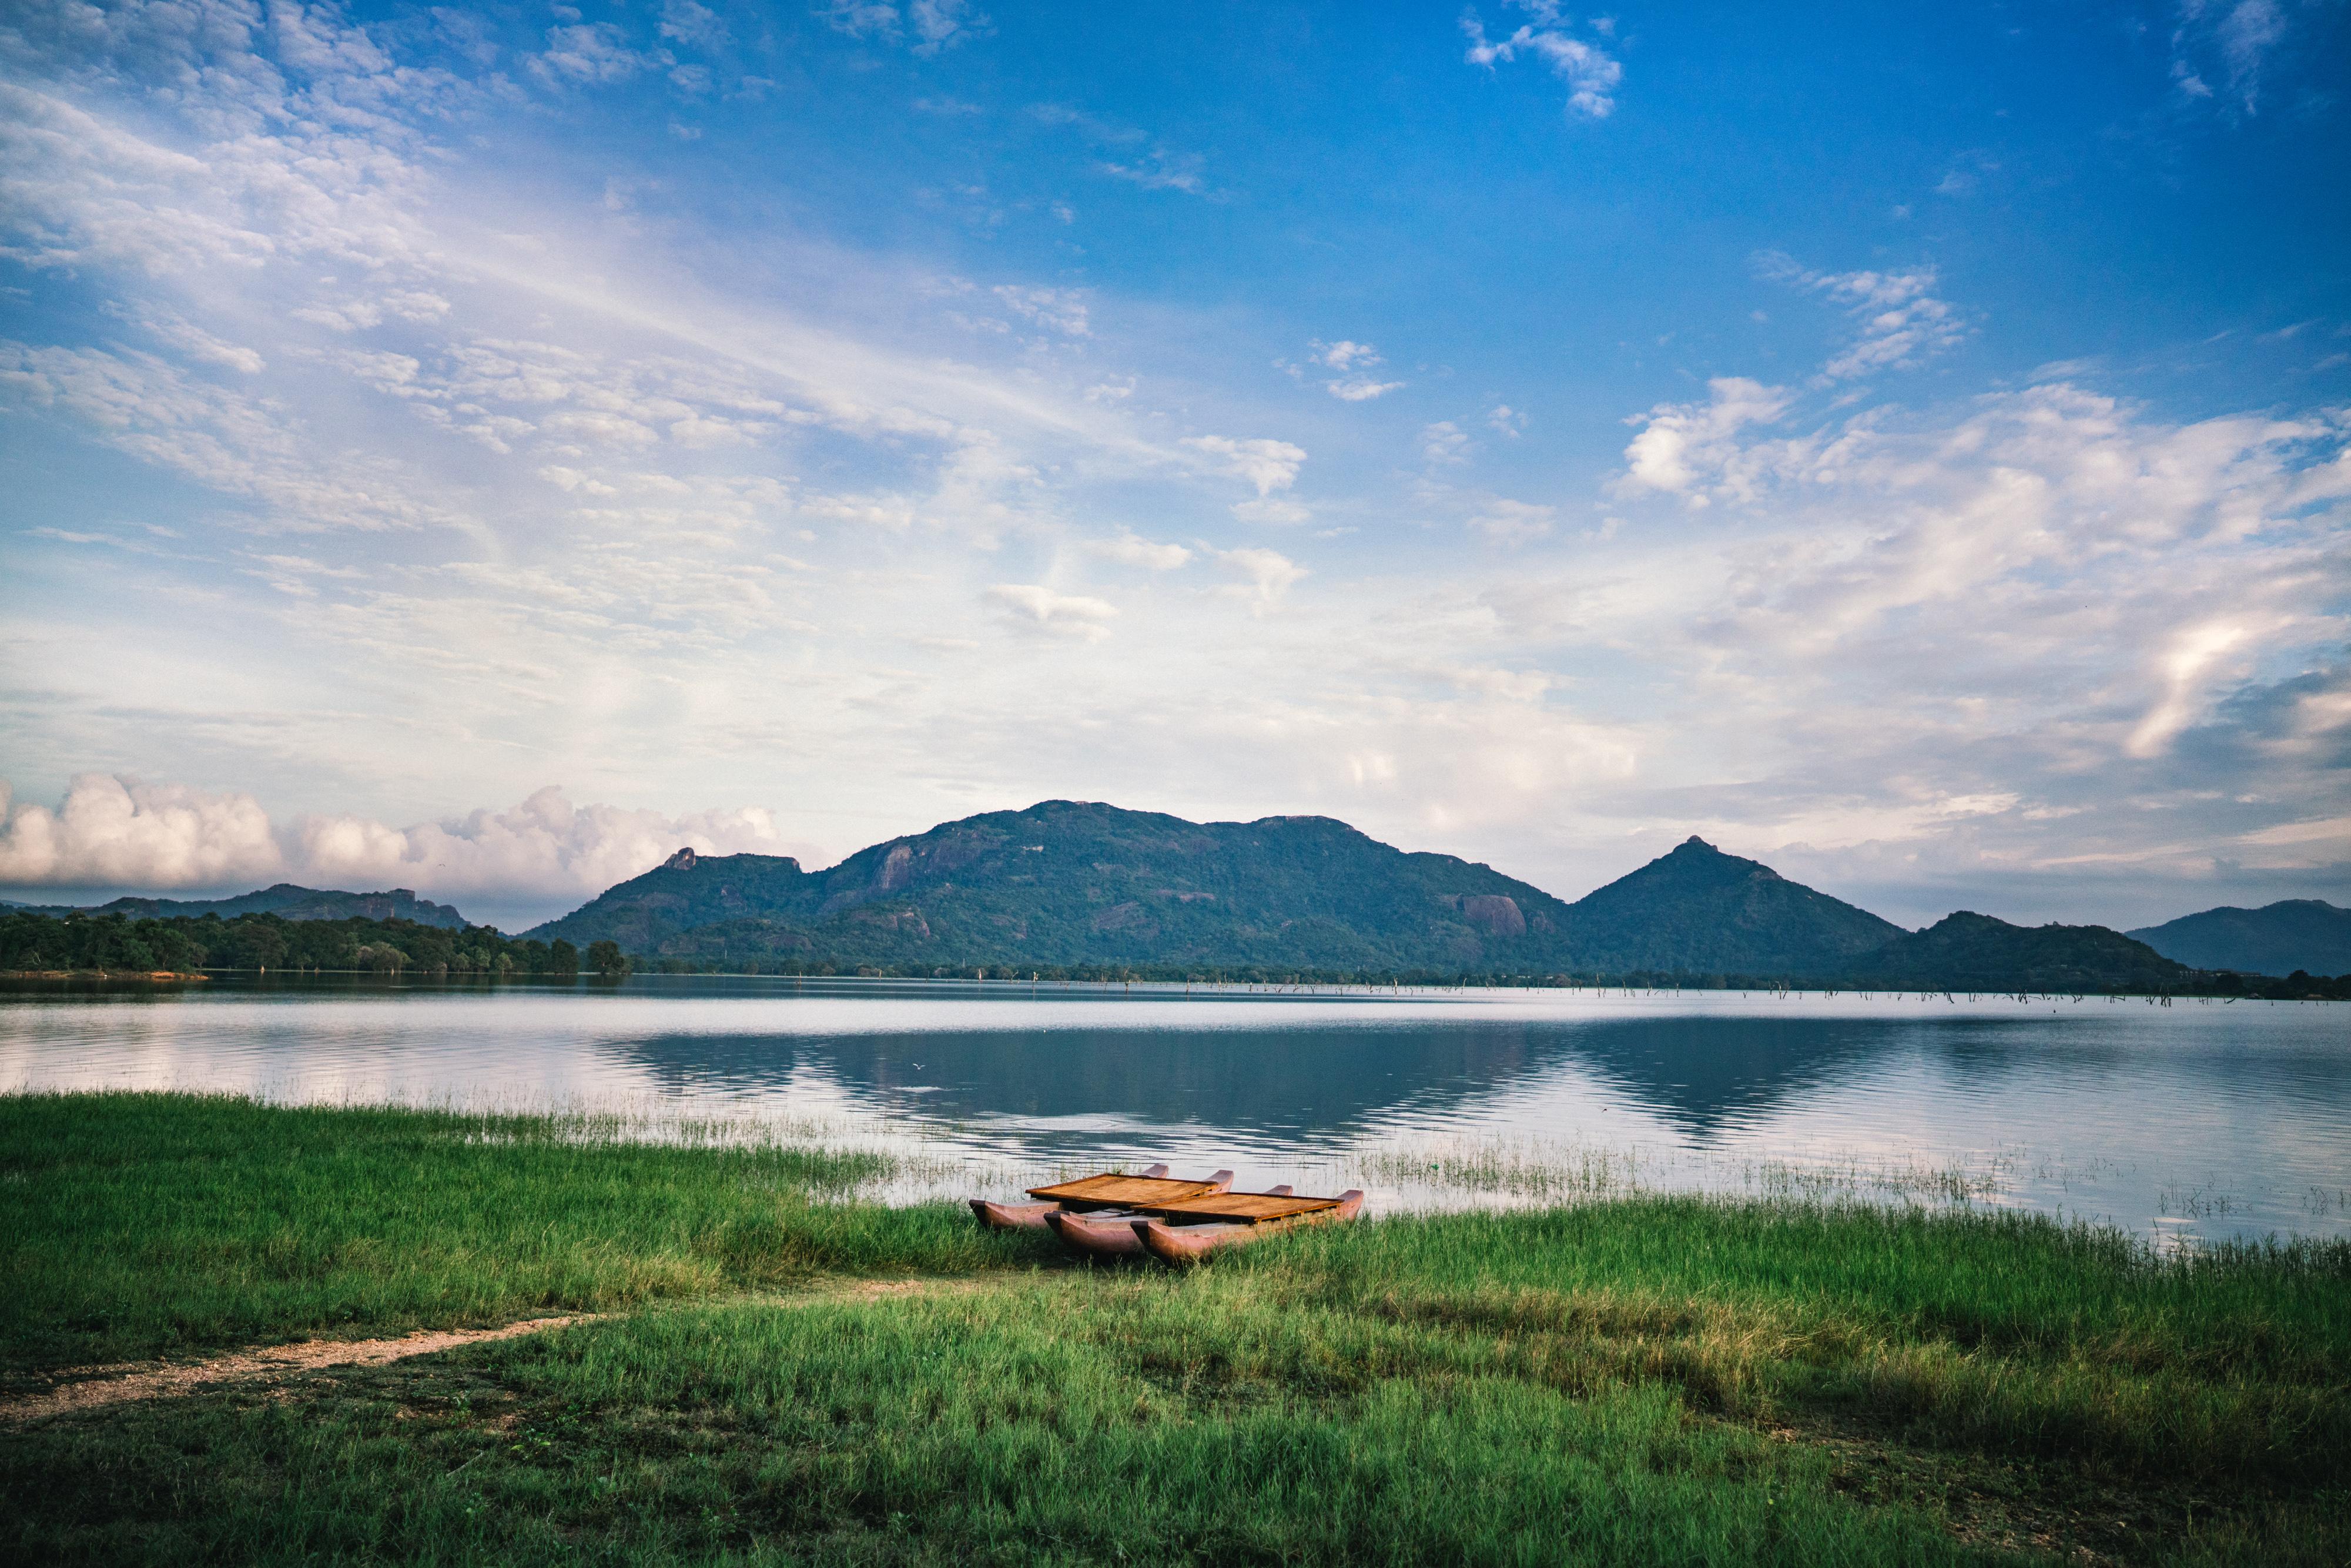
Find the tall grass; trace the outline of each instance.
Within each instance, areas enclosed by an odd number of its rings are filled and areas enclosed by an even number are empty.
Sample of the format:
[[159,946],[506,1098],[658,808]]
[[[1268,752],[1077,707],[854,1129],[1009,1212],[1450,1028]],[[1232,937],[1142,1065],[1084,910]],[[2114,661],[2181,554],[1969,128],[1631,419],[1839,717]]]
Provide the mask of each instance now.
[[1002,1265],[1019,1254],[943,1204],[902,1210],[841,1201],[890,1172],[885,1156],[771,1146],[697,1148],[648,1145],[552,1118],[457,1115],[401,1109],[277,1108],[225,1097],[114,1093],[0,1097],[0,1372],[13,1372],[300,1336],[494,1322],[548,1310],[604,1311],[654,1300],[768,1287],[822,1271],[965,1270]]
[[[90,1345],[509,1316],[553,1306],[640,1306],[559,1333],[320,1380],[287,1399],[235,1391],[19,1427],[0,1439],[0,1553],[29,1561],[836,1562],[1950,1563],[2039,1559],[2340,1563],[2351,1551],[2351,1246],[2251,1246],[2169,1258],[2113,1233],[2010,1216],[1782,1202],[1635,1197],[1534,1212],[1424,1217],[1296,1232],[1190,1272],[1069,1266],[1042,1240],[980,1238],[960,1213],[881,1209],[852,1198],[879,1172],[867,1155],[582,1144],[574,1129],[409,1113],[266,1111],[232,1102],[112,1096],[0,1103],[6,1191],[39,1197],[7,1218],[7,1263],[37,1288],[0,1322],[13,1365],[33,1368]],[[881,1292],[845,1278],[880,1274],[920,1288]]]

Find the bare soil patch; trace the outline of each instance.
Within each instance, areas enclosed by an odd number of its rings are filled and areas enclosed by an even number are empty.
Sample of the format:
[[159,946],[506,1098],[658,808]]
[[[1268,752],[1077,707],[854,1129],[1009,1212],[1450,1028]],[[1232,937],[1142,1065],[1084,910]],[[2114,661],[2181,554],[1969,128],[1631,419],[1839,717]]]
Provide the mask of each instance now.
[[41,1393],[0,1399],[0,1424],[14,1425],[57,1415],[131,1401],[177,1396],[226,1382],[287,1377],[326,1368],[382,1364],[474,1344],[546,1332],[592,1319],[593,1313],[532,1319],[480,1330],[422,1331],[396,1338],[364,1340],[313,1340],[227,1354],[183,1364],[147,1364],[78,1369],[63,1375],[71,1380]]

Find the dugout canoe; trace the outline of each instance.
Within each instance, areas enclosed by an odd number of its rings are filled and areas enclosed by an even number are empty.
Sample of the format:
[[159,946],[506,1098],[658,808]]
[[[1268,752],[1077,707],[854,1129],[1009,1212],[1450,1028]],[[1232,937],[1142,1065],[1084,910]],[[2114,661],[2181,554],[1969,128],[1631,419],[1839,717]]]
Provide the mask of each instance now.
[[[1136,1224],[1154,1216],[1130,1208],[1081,1212],[1058,1209],[1045,1216],[1045,1222],[1071,1251],[1085,1257],[1119,1258],[1140,1256],[1146,1250]],[[1290,1196],[1295,1190],[1289,1186],[1270,1188],[1266,1196]]]
[[1130,1226],[1144,1250],[1170,1264],[1193,1265],[1217,1249],[1251,1241],[1297,1225],[1352,1220],[1359,1215],[1364,1198],[1362,1189],[1350,1189],[1336,1197],[1302,1197],[1278,1192],[1257,1194],[1219,1194],[1154,1206],[1152,1215],[1134,1220]]
[[1234,1174],[1223,1169],[1202,1180],[1179,1180],[1167,1177],[1168,1166],[1157,1163],[1136,1176],[1110,1172],[1029,1190],[1030,1204],[1006,1204],[976,1198],[968,1203],[983,1227],[1004,1229],[1047,1229],[1049,1214],[1065,1210],[1089,1211],[1123,1207],[1140,1208],[1154,1200],[1172,1200],[1225,1191]]

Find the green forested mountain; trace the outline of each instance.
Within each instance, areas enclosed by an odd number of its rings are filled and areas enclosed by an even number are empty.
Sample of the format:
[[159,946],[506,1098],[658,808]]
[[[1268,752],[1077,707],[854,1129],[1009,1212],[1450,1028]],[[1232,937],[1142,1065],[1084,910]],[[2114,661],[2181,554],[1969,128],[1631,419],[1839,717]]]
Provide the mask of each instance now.
[[2288,900],[2256,909],[2218,907],[2126,934],[2164,956],[2190,967],[2283,977],[2301,971],[2323,976],[2351,972],[2351,911],[2317,900]]
[[788,858],[680,855],[535,933],[580,943],[607,938],[647,957],[702,967],[864,966],[913,973],[977,967],[1388,973],[1674,974],[1760,977],[1831,976],[1901,928],[1695,840],[1573,905],[1480,863],[1394,849],[1332,819],[1294,817],[1208,825],[1103,805],[1058,801],[972,818],[866,849],[829,872],[809,873]]
[[1405,853],[1329,818],[1270,818],[1250,823],[1201,823],[1097,804],[1050,801],[1019,811],[984,814],[867,848],[830,871],[809,874],[788,858],[679,856],[533,934],[580,942],[609,938],[647,956],[768,966],[801,960],[909,969],[1026,965],[1056,967],[1139,966],[1203,969],[1532,972],[1556,967],[1563,956],[1562,901],[1485,866],[1442,855]]
[[400,920],[451,930],[465,930],[468,924],[456,908],[420,899],[407,888],[364,894],[306,888],[284,883],[245,894],[215,900],[183,900],[125,896],[94,907],[47,905],[17,906],[29,913],[59,917],[74,914],[99,915],[120,915],[135,919],[199,918],[209,914],[226,919],[250,914],[269,914],[291,921]]
[[1899,988],[2057,991],[2184,989],[2191,971],[2120,933],[2098,926],[2020,926],[1973,912],[1958,912],[1919,933],[1904,933],[1880,949],[1855,959],[1846,970],[1852,984]]
[[1724,853],[1694,836],[1673,851],[1569,906],[1564,933],[1580,967],[1612,972],[1654,971],[1822,977],[1840,974],[1858,956],[1905,935],[1901,926],[1785,878],[1761,863]]

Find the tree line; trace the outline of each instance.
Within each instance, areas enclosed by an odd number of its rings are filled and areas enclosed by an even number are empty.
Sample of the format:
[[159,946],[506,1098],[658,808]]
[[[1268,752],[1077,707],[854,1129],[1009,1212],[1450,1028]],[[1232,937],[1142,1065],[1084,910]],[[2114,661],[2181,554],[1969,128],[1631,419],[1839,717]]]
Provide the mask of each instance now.
[[131,919],[121,915],[51,916],[0,913],[0,973],[355,973],[409,977],[571,980],[584,971],[608,980],[623,977],[638,965],[664,973],[742,973],[794,976],[1110,982],[1124,981],[1397,986],[1776,989],[1865,989],[1875,993],[1957,991],[1964,993],[2162,994],[2248,999],[2351,998],[2351,975],[2331,977],[2298,972],[2284,978],[2186,970],[2166,984],[2070,984],[2038,976],[1973,976],[1946,985],[1926,978],[1635,972],[1524,973],[1422,968],[1313,968],[1285,965],[1220,967],[1156,964],[1045,965],[1008,961],[1002,965],[864,964],[812,957],[720,960],[630,956],[610,939],[591,942],[583,955],[569,940],[516,939],[486,925],[453,930],[400,919],[288,920],[273,914]]
[[613,942],[592,943],[584,957],[571,942],[513,938],[486,925],[455,930],[400,919],[288,920],[273,914],[248,914],[224,920],[216,915],[132,919],[118,914],[99,916],[0,914],[0,972],[193,973],[209,970],[284,973],[332,973],[569,980],[585,968],[610,978],[627,973],[629,962]]

